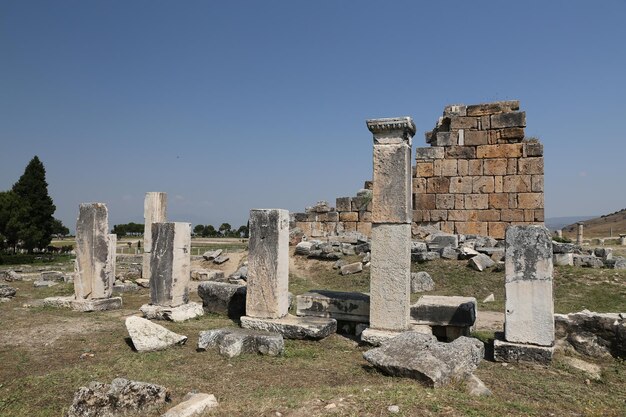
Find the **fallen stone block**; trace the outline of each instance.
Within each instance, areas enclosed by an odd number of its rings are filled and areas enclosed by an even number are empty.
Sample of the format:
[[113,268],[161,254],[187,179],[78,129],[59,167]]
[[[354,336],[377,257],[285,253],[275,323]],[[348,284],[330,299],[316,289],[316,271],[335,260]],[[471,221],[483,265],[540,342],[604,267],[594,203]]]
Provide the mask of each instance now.
[[246,308],[246,297],[247,287],[243,285],[217,282],[202,282],[198,287],[198,294],[203,301],[203,307],[205,311],[214,313],[227,314],[230,319],[237,319],[245,314]]
[[42,271],[41,274],[41,280],[44,281],[64,281],[64,275],[62,272],[58,271]]
[[5,270],[7,271],[2,271],[2,277],[5,281],[9,282],[16,281],[20,281],[23,279],[22,275],[13,270]]
[[130,292],[134,292],[139,290],[139,286],[135,283],[131,282],[127,282],[119,284],[114,284],[112,290],[113,294],[120,294]]
[[187,336],[177,334],[168,330],[164,327],[151,322],[149,320],[135,316],[131,316],[126,319],[125,325],[135,348],[139,352],[145,352],[163,350],[176,345],[183,345],[187,340]]
[[[381,346],[384,342],[393,338],[401,334],[402,332],[377,329],[368,328],[369,325],[363,323],[357,326],[359,327],[355,333],[358,337],[360,334],[360,340],[363,342],[373,346]],[[408,331],[411,331],[428,335],[434,335],[431,326],[425,325],[410,325]]]
[[491,390],[484,384],[482,380],[481,380],[473,374],[470,374],[465,380],[465,386],[467,391],[469,395],[474,396],[491,396],[492,394]]
[[149,288],[149,279],[141,278],[137,279],[135,281],[136,284],[143,288]]
[[437,326],[447,326],[470,327],[474,325],[476,319],[477,303],[475,298],[471,297],[447,296],[421,296],[415,304],[410,307],[410,312],[411,322],[414,324]]
[[363,268],[363,263],[361,262],[356,262],[351,264],[343,265],[341,268],[341,275],[347,275],[362,272]]
[[242,280],[246,281],[247,280],[248,272],[248,267],[244,265],[244,266],[239,267],[234,273],[229,276],[229,280]]
[[476,256],[480,253],[473,248],[469,246],[462,246],[460,249],[460,253],[459,258],[462,259],[470,259],[475,256]]
[[16,293],[16,289],[5,284],[0,284],[0,298],[7,298],[14,297]]
[[308,256],[313,249],[314,245],[312,242],[307,241],[303,241],[303,242],[298,243],[295,248],[295,254],[300,255]]
[[224,281],[225,279],[224,272],[220,270],[214,269],[192,269],[190,276],[192,280],[203,281]]
[[547,364],[551,362],[554,352],[554,347],[550,346],[543,346],[527,344],[523,344],[504,341],[499,339],[494,339],[494,360],[498,362],[533,362]]
[[307,316],[331,318],[338,320],[369,323],[370,298],[368,294],[356,292],[345,292],[321,290],[315,290],[296,296],[297,304],[297,316]]
[[556,339],[570,344],[578,353],[593,357],[603,357],[609,355],[626,358],[626,313],[597,313],[586,310],[576,313],[554,315]]
[[46,288],[58,285],[58,282],[52,281],[48,281],[38,280],[40,281],[35,281],[33,282],[33,286],[36,288]]
[[393,376],[413,378],[433,387],[438,388],[463,379],[472,374],[484,356],[484,350],[483,343],[476,339],[464,337],[459,338],[451,343],[439,343],[434,336],[409,331],[402,333],[392,339],[385,341],[380,347],[372,349],[364,353],[364,358],[383,373]]
[[577,245],[573,243],[562,243],[554,241],[552,241],[553,251],[554,254],[574,253],[579,254],[581,251],[580,246]]
[[87,386],[79,388],[74,395],[73,402],[66,414],[67,417],[108,417],[126,415],[135,415],[163,405],[170,401],[170,392],[162,386],[119,378],[115,378],[110,385],[94,381]]
[[571,253],[555,253],[553,256],[553,264],[556,266],[572,266],[574,265],[574,261],[573,254]]
[[614,258],[604,261],[605,266],[608,268],[622,270],[622,269],[626,269],[626,258],[620,257],[614,257]]
[[573,254],[573,262],[574,266],[594,268],[595,269],[604,267],[604,262],[599,258],[592,255],[583,255]]
[[421,262],[419,263],[440,259],[441,257],[440,253],[435,251],[428,251],[430,252],[425,252],[411,253],[411,260],[415,262]]
[[199,417],[207,413],[210,409],[218,407],[218,402],[214,395],[202,393],[189,393],[183,398],[183,402],[182,402],[169,410],[161,417]]
[[458,239],[458,235],[450,234],[438,234],[433,236],[428,243],[429,250],[434,251],[440,250],[446,247],[458,248],[459,243]]
[[176,322],[180,322],[192,319],[204,315],[204,309],[199,303],[193,302],[189,302],[189,303],[174,307],[146,304],[140,306],[140,310],[145,318],[151,320],[164,320]]
[[484,254],[480,253],[469,260],[468,265],[472,268],[480,272],[484,271],[486,269],[495,265],[495,262],[488,256]]
[[415,253],[426,252],[428,251],[428,247],[426,243],[425,242],[417,241],[412,241],[411,244],[411,253]]
[[221,255],[212,260],[214,264],[220,265],[226,262],[230,259],[229,256],[225,255]]
[[613,249],[611,248],[595,248],[594,250],[594,254],[595,256],[603,259],[604,260],[611,259],[613,256]]
[[430,275],[427,272],[421,271],[419,272],[411,273],[411,293],[416,293],[430,291],[434,289],[435,284]]
[[210,261],[214,260],[215,259],[221,255],[223,251],[222,249],[216,249],[218,250],[208,251],[206,252],[202,255],[205,260]]
[[485,298],[482,302],[485,303],[495,302],[495,297],[493,293],[491,294]]
[[459,252],[458,250],[451,247],[445,247],[440,250],[440,255],[442,259],[454,260],[458,260],[459,258]]
[[288,315],[284,317],[276,319],[267,319],[244,316],[241,317],[241,325],[243,328],[259,330],[282,334],[284,338],[291,339],[310,339],[317,340],[322,339],[336,332],[337,328],[337,322],[335,319],[314,317],[299,317]]
[[239,356],[243,353],[260,354],[272,356],[282,355],[284,348],[284,341],[281,334],[255,330],[236,328],[221,328],[200,332],[199,336],[198,347],[199,350],[206,350],[211,347],[217,347],[221,355],[229,357]]
[[118,309],[122,308],[122,301],[121,297],[115,297],[100,299],[86,299],[78,300],[73,296],[59,296],[55,297],[48,297],[41,301],[43,306],[59,308],[70,308],[76,311],[84,312],[99,311],[104,311]]

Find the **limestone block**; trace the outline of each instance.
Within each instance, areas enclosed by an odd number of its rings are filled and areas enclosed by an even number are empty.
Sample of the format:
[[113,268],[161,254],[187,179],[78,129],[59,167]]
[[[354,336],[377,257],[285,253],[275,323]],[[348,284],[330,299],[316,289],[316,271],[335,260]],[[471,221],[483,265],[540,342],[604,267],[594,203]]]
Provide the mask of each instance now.
[[437,132],[435,135],[434,142],[432,142],[434,146],[451,146],[457,144],[457,136],[456,132]]
[[545,364],[549,364],[551,362],[554,352],[554,347],[532,345],[515,343],[496,339],[494,342],[494,360],[497,362],[533,362]]
[[450,179],[446,177],[434,177],[427,179],[427,188],[426,186],[427,193],[440,194],[448,193],[450,188]]
[[191,223],[152,223],[152,250],[150,260],[150,281],[151,303],[157,305],[175,307],[188,302],[189,298],[190,265],[191,237]]
[[[430,275],[427,272],[421,271],[419,272],[411,273],[411,293],[416,293],[430,291],[434,290],[435,284]],[[443,248],[446,249],[454,250],[450,248]]]
[[485,210],[481,210],[477,211],[477,220],[480,221],[490,221],[488,222],[496,221],[500,221],[501,219],[501,212],[500,210],[492,209],[487,209]]
[[140,310],[145,318],[151,320],[164,320],[176,322],[180,322],[192,319],[204,315],[204,311],[201,304],[193,302],[189,302],[175,307],[168,307],[146,304],[141,306]]
[[367,190],[368,192],[361,195],[357,195],[356,197],[352,198],[352,211],[359,211],[359,212],[368,210],[371,211],[372,193],[371,191]]
[[544,175],[544,161],[543,157],[530,157],[528,158],[523,158],[519,159],[518,164],[518,173],[525,175]]
[[455,197],[453,194],[449,194],[441,193],[440,194],[436,194],[435,198],[436,200],[436,208],[439,209],[454,209]]
[[367,128],[372,132],[375,145],[382,144],[406,144],[411,147],[413,137],[416,131],[415,125],[410,117],[398,117],[394,118],[389,118],[371,119],[366,121]]
[[373,222],[399,223],[409,223],[411,219],[411,148],[405,144],[397,145],[374,145],[373,198],[372,218]]
[[457,129],[478,129],[478,119],[475,117],[452,116],[449,117],[450,125],[450,129],[456,130]]
[[410,295],[411,232],[411,224],[374,224],[372,230],[370,288],[371,305],[370,318],[371,328],[389,330],[406,330],[408,326]]
[[466,177],[454,177],[450,178],[450,187],[449,192],[455,194],[468,194],[472,193],[472,189],[473,177],[468,176]]
[[506,193],[514,193],[531,192],[532,188],[532,177],[529,175],[509,175],[503,177],[503,187],[502,191]]
[[489,195],[489,209],[505,209],[509,207],[509,198],[507,193],[495,193]]
[[515,175],[518,173],[517,170],[517,163],[518,159],[516,158],[508,158],[507,161],[507,175]]
[[349,264],[348,264],[341,266],[341,275],[348,275],[358,273],[362,271],[363,270],[363,266],[362,262],[357,262]]
[[443,116],[466,116],[467,110],[467,106],[463,105],[449,105],[444,108]]
[[108,224],[108,211],[106,205],[102,203],[89,203],[79,205],[79,215],[76,226],[76,261],[77,273],[74,280],[74,291],[77,299],[92,299],[107,298],[111,296],[115,279],[114,274],[115,270],[108,264],[116,257],[114,252],[116,246],[111,246],[112,241],[109,235]]
[[478,193],[483,194],[493,193],[495,185],[494,184],[494,177],[490,176],[482,176],[478,177],[474,177],[472,183],[472,188],[474,194]]
[[453,159],[472,159],[476,158],[476,148],[469,146],[451,146],[445,148],[445,157]]
[[359,213],[359,220],[362,222],[371,222],[372,220],[372,213],[369,211],[364,211]]
[[552,242],[549,231],[544,226],[510,226],[506,233],[506,248],[505,263],[506,277],[505,281],[506,301],[505,336],[506,341],[517,343],[528,343],[546,346],[552,346],[554,339],[554,322],[553,318],[554,310],[552,292],[552,274],[553,270],[552,255]]
[[143,247],[144,252],[142,270],[142,277],[149,279],[151,275],[150,272],[150,253],[152,250],[152,223],[163,223],[167,221],[167,194],[164,192],[147,192],[144,201],[144,224]]
[[518,127],[514,127],[510,128],[506,128],[494,130],[491,131],[491,137],[492,143],[508,143],[514,141],[521,141],[525,135],[524,128]]
[[248,264],[248,283],[246,305],[246,314],[251,317],[268,318],[279,318],[285,316],[288,310],[288,277],[289,255],[288,249],[289,215],[287,210],[277,209],[252,209],[250,213],[250,231]]
[[418,162],[416,165],[416,177],[423,177],[425,178],[434,176],[434,166],[433,162]]
[[467,106],[467,116],[481,116],[514,111],[519,110],[519,100],[513,100],[511,101],[502,101],[482,104],[472,105]]
[[468,210],[448,210],[448,220],[451,221],[469,221],[469,217],[470,213],[475,213]]
[[195,417],[203,415],[209,411],[209,410],[218,406],[218,402],[214,395],[203,393],[189,393],[184,397],[184,401],[167,411],[162,417]]
[[351,197],[340,197],[336,199],[336,210],[340,212],[347,212],[351,211],[351,205],[352,201]]
[[435,159],[444,159],[444,147],[417,147],[416,150],[416,160]]
[[284,338],[291,339],[307,339],[320,340],[336,332],[337,326],[337,321],[331,318],[311,317],[298,317],[290,315],[286,315],[285,317],[277,319],[270,319],[245,316],[241,316],[241,324],[242,328],[259,330],[282,334]]
[[321,290],[315,290],[296,296],[297,304],[297,316],[309,316],[333,318],[339,320],[368,323],[369,322],[370,304],[370,295],[356,292],[345,292]]
[[496,158],[494,159],[488,159],[483,162],[483,169],[484,175],[507,175],[507,158]]
[[534,157],[543,156],[543,146],[541,143],[537,142],[525,142],[524,145],[524,157]]
[[220,328],[200,332],[198,343],[198,350],[204,351],[212,347],[217,347],[221,355],[231,358],[245,353],[258,354],[273,356],[281,355],[284,351],[284,341],[282,335],[263,331],[238,328]]
[[532,175],[531,180],[531,191],[534,192],[544,192],[544,176],[542,175]]
[[461,159],[457,160],[457,171],[459,176],[464,176],[469,175],[469,161],[464,159]]
[[445,160],[441,160],[442,166],[442,171],[440,175],[442,175],[445,177],[457,176],[458,171],[458,167],[457,160],[455,159],[443,159]]
[[348,221],[355,222],[359,220],[359,212],[355,212],[348,211],[344,212],[341,212],[339,216],[339,220],[342,221]]
[[468,161],[468,175],[472,176],[476,176],[483,175],[483,167],[484,161],[482,160],[478,160],[474,159]]
[[180,335],[170,331],[162,326],[153,323],[146,319],[134,316],[130,316],[125,321],[126,327],[135,349],[139,352],[145,352],[162,350],[175,345],[181,345],[185,343],[187,339],[185,335]]
[[372,224],[373,223],[369,222],[362,221],[357,223],[357,232],[365,236],[370,236],[371,234],[371,230]]
[[513,222],[524,221],[524,211],[521,209],[503,209],[501,212],[501,220],[505,222]]
[[497,193],[502,193],[503,191],[503,176],[497,175],[498,176],[494,176],[494,192]]
[[455,222],[455,233],[460,234],[469,234],[480,235],[484,236],[488,235],[488,224],[484,222],[473,222],[469,221],[467,222]]
[[465,197],[465,208],[474,210],[483,209],[488,209],[489,196],[486,194],[467,194]]
[[495,265],[495,262],[488,256],[484,254],[480,253],[469,260],[468,265],[473,269],[480,272]]
[[544,207],[544,197],[543,193],[519,193],[517,198],[518,202],[518,208],[523,209],[535,209]]
[[490,236],[497,239],[504,239],[506,230],[507,225],[509,224],[502,222],[489,222],[488,225],[488,231],[489,236]]
[[477,307],[477,302],[475,298],[471,297],[445,296],[422,296],[415,304],[410,307],[411,324],[418,324],[436,326],[450,326],[469,327],[474,325],[476,319]]
[[526,123],[525,112],[512,112],[496,114],[490,117],[491,128],[496,129],[512,127],[525,127]]
[[318,220],[321,222],[335,222],[339,221],[339,212],[336,211],[333,211],[329,212],[323,213],[318,216]]
[[436,203],[436,194],[414,194],[415,204],[415,210],[431,210],[437,208]]
[[489,131],[483,130],[485,131],[468,131],[464,133],[464,145],[468,146],[485,145],[489,144],[489,138],[490,136]]
[[495,145],[480,145],[476,147],[476,158],[520,158],[522,155],[523,144],[497,144]]
[[555,253],[553,256],[553,264],[556,266],[571,266],[574,264],[574,260],[573,255],[572,253]]

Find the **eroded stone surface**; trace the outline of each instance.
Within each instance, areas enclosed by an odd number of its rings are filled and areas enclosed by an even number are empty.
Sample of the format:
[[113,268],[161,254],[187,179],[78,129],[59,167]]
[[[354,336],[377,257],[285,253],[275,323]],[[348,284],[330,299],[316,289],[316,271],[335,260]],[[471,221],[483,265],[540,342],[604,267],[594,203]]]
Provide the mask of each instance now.
[[151,272],[150,283],[151,304],[174,307],[187,303],[189,299],[190,264],[191,236],[191,223],[152,223],[152,249],[150,261],[150,268]]
[[282,355],[284,348],[284,342],[281,334],[249,329],[233,328],[221,328],[200,332],[199,336],[198,347],[199,350],[205,350],[211,347],[217,347],[221,355],[232,357],[245,353],[255,353],[272,356]]
[[73,402],[67,413],[67,417],[114,417],[133,414],[146,411],[165,404],[170,401],[170,393],[165,387],[148,383],[128,380],[121,378],[115,378],[110,385],[94,381],[87,386],[79,388],[74,395]]
[[152,223],[165,223],[167,220],[167,194],[164,192],[147,192],[144,201],[144,232],[143,239],[144,249],[142,271],[142,277],[149,280],[151,275],[150,268],[150,254],[152,251]]
[[337,323],[335,319],[314,317],[297,317],[290,315],[284,317],[277,319],[267,319],[245,316],[241,316],[241,325],[243,328],[259,330],[282,334],[284,338],[291,339],[312,339],[317,340],[322,339],[337,331]]
[[415,332],[405,332],[392,339],[385,341],[380,347],[364,352],[364,358],[378,369],[389,375],[412,378],[421,381],[430,386],[437,387],[444,386],[454,381],[465,379],[469,375],[473,373],[484,356],[484,348],[482,342],[474,338],[461,337],[450,343],[440,343],[435,337]]
[[185,335],[180,335],[170,331],[164,327],[151,322],[149,320],[134,316],[129,316],[125,322],[127,330],[135,348],[139,352],[147,352],[151,351],[162,350],[175,345],[181,345],[185,343],[187,339]]
[[422,296],[418,300],[410,309],[411,321],[415,324],[422,324],[438,326],[446,326],[469,327],[473,326],[476,320],[477,306],[477,300],[473,297],[447,296]]
[[601,357],[609,355],[621,357],[626,357],[626,313],[597,313],[586,310],[576,313],[554,315],[556,334],[557,339],[565,341],[580,353],[593,357]]
[[243,285],[217,282],[203,282],[198,287],[198,294],[203,301],[203,307],[205,311],[216,313],[227,314],[229,318],[237,319],[246,313],[246,299],[247,287]]
[[289,240],[289,214],[287,210],[277,209],[252,209],[250,213],[250,231],[248,263],[248,286],[246,300],[246,314],[251,317],[266,318],[282,318],[288,313],[288,294],[289,256],[288,250]]
[[554,351],[554,347],[550,346],[541,346],[528,344],[515,343],[497,339],[494,342],[494,360],[500,362],[532,362],[548,364],[552,359]]
[[505,261],[506,275],[505,282],[506,300],[505,341],[519,343],[527,343],[545,346],[552,346],[554,341],[554,311],[552,291],[552,276],[553,270],[552,255],[552,240],[549,232],[544,226],[510,226],[506,233],[506,257]]
[[74,280],[75,295],[77,299],[92,299],[107,298],[111,296],[114,279],[115,268],[108,263],[115,260],[115,246],[111,246],[112,241],[108,231],[108,211],[106,205],[102,203],[86,203],[79,206],[79,215],[76,226],[76,261],[77,273]]
[[146,304],[141,306],[140,310],[146,319],[155,320],[164,320],[176,322],[180,322],[195,318],[204,315],[204,310],[201,304],[193,302],[173,307]]
[[353,292],[345,292],[322,290],[314,290],[297,296],[297,316],[304,316],[326,317],[338,320],[361,322],[369,322],[370,299],[369,295],[363,293]]
[[435,284],[430,275],[427,272],[421,271],[419,272],[411,273],[411,283],[410,285],[411,289],[411,293],[416,293],[430,291],[434,289]]
[[218,406],[218,402],[215,396],[211,394],[201,393],[189,393],[184,397],[184,401],[169,410],[161,417],[198,417],[203,415],[211,409]]

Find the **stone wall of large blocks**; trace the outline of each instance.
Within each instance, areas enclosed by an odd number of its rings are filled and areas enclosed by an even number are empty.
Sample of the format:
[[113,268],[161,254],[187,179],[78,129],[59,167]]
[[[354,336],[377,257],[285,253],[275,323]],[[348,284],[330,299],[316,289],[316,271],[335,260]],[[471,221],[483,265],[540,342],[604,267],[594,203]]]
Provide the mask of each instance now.
[[336,207],[330,207],[326,201],[318,202],[315,206],[307,207],[304,213],[294,213],[292,219],[295,223],[295,227],[300,228],[305,236],[312,238],[316,238],[340,235],[351,232],[358,232],[363,235],[369,237],[371,233],[372,197],[372,185],[371,181],[366,181],[363,189],[358,192],[356,196],[352,197],[340,197],[336,199]]
[[497,238],[504,238],[507,224],[544,224],[544,172],[543,145],[536,140],[525,138],[526,114],[519,110],[519,101],[504,101],[477,105],[454,105],[446,107],[434,130],[426,133],[426,141],[431,146],[417,148],[413,179],[413,225],[430,225],[450,233],[487,235]]

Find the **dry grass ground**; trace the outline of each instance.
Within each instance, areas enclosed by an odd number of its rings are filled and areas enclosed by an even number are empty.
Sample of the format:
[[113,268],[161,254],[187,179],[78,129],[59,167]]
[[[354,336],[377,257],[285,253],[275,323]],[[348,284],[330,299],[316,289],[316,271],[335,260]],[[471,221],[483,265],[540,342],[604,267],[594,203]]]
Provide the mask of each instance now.
[[[214,351],[196,352],[199,330],[238,325],[222,316],[211,315],[183,323],[163,323],[167,328],[190,337],[185,346],[160,352],[137,354],[129,345],[123,320],[149,299],[148,290],[123,295],[125,309],[111,312],[80,313],[59,309],[22,307],[30,301],[52,295],[72,294],[72,285],[63,284],[47,289],[34,289],[31,282],[17,282],[18,296],[12,302],[0,304],[0,416],[61,416],[70,404],[75,390],[93,380],[109,382],[117,376],[164,385],[172,391],[173,403],[179,402],[186,393],[193,390],[215,394],[221,406],[207,415],[234,416],[276,416],[277,411],[286,416],[349,415],[354,416],[385,416],[389,405],[399,405],[401,416],[626,416],[626,365],[621,361],[612,359],[592,361],[602,367],[602,381],[589,381],[586,375],[566,365],[559,355],[551,367],[483,362],[476,373],[493,391],[493,397],[471,398],[460,385],[436,390],[423,387],[413,380],[385,377],[370,367],[361,357],[366,348],[343,336],[334,335],[320,342],[287,341],[284,357],[243,356],[227,360]],[[626,311],[626,271],[558,268],[555,275],[556,311],[577,311],[585,307],[597,311]],[[437,261],[413,267],[430,272],[437,285],[436,294],[476,296],[480,300],[493,291],[497,301],[479,307],[501,312],[503,296],[503,273],[478,273],[457,262]],[[369,272],[342,277],[326,263],[298,258],[292,261],[291,289],[294,294],[317,288],[368,291]],[[145,416],[158,416],[164,410],[158,410]]]

